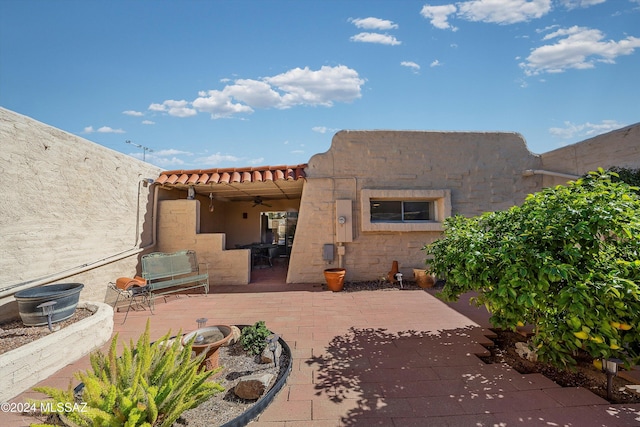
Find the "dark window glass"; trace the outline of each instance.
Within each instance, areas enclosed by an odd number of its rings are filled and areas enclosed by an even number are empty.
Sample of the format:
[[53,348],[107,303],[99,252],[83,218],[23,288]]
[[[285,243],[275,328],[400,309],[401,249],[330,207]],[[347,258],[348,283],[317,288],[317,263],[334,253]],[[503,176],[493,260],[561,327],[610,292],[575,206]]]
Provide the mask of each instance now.
[[427,221],[431,219],[430,213],[432,202],[422,201],[388,201],[370,200],[371,222],[390,222]]
[[425,221],[430,219],[429,214],[429,202],[415,202],[403,202],[404,212],[404,221]]
[[371,222],[398,222],[402,221],[402,207],[400,201],[375,201],[371,200]]

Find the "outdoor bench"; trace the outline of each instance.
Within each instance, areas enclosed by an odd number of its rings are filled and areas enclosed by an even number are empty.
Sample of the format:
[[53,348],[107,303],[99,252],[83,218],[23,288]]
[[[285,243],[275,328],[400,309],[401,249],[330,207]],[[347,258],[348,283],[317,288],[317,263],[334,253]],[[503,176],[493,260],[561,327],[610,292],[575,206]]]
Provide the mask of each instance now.
[[196,257],[196,253],[191,250],[184,250],[173,253],[166,253],[156,252],[144,255],[142,258],[142,277],[146,282],[146,288],[150,310],[153,310],[155,297],[164,296],[169,294],[202,287],[207,295],[209,288],[209,282],[208,267],[205,263],[202,271]]

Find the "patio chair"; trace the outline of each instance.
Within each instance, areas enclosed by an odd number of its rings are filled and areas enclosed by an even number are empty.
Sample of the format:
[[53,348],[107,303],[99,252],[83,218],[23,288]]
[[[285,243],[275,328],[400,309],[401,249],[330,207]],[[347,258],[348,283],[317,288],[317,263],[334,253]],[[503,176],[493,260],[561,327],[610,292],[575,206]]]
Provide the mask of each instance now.
[[130,299],[125,316],[122,323],[123,325],[125,323],[129,312],[134,302],[139,306],[144,308],[143,304],[148,297],[148,287],[145,280],[138,276],[133,278],[123,277],[117,279],[116,282],[110,282],[108,286],[117,293],[117,297],[114,303],[114,310],[117,310],[119,301],[121,297]]

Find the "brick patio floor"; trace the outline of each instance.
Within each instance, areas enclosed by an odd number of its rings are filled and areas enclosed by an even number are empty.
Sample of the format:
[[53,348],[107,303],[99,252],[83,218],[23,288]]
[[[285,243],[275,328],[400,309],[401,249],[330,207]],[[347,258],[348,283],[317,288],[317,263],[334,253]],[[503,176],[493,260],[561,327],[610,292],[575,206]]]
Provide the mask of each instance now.
[[[125,313],[115,313],[115,328],[123,341],[138,337],[149,318],[154,340],[170,330],[174,332],[194,330],[198,316],[209,318],[208,324],[251,324],[264,319],[268,327],[283,337],[293,351],[293,368],[285,386],[266,410],[250,425],[254,427],[435,426],[640,426],[640,405],[612,405],[585,389],[560,387],[540,374],[521,375],[507,366],[485,364],[475,356],[487,352],[481,343],[487,343],[486,315],[462,301],[449,307],[426,291],[394,290],[332,293],[317,285],[285,285],[278,267],[253,273],[257,283],[239,287],[213,287],[209,295],[171,297],[164,303],[157,304],[155,314],[145,311],[130,312],[125,324],[121,325]],[[41,384],[66,388],[73,372],[89,368],[88,356],[61,370]],[[26,426],[35,419],[0,413],[0,426]],[[23,402],[36,394],[24,393],[12,401]]]

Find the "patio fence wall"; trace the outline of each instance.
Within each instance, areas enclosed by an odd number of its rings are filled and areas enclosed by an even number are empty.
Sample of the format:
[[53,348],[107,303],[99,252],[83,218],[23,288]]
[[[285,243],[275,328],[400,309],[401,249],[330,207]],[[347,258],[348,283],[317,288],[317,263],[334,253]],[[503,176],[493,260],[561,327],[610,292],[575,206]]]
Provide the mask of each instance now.
[[85,283],[80,300],[101,301],[105,299],[107,284],[118,277],[135,275],[140,249],[152,243],[152,226],[153,187],[145,180],[158,178],[160,168],[115,151],[8,110],[0,108],[0,165],[5,181],[5,189],[0,200],[0,312],[0,318],[10,310],[11,295],[19,290],[52,282],[76,282]]

